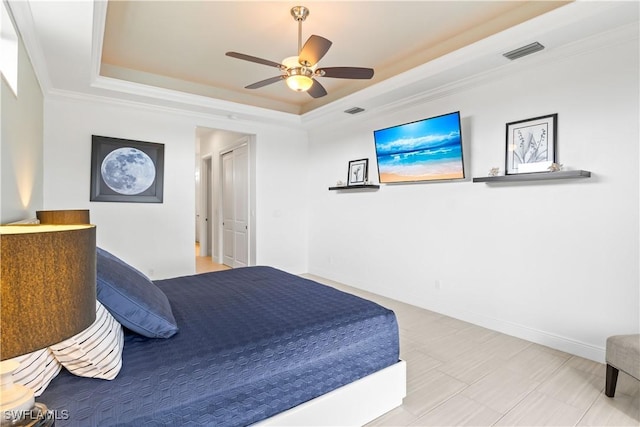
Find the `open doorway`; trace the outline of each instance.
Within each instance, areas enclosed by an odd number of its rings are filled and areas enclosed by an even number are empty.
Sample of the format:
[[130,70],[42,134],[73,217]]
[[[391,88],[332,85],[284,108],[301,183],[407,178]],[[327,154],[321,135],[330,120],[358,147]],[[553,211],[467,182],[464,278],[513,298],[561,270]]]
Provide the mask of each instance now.
[[[216,129],[198,127],[196,133],[196,272],[224,269],[223,264],[232,267],[255,264],[255,137],[252,135]],[[234,167],[229,169],[229,153],[236,153]],[[235,258],[236,250],[244,247],[246,255]],[[244,184],[237,196],[234,192],[236,185]],[[233,238],[229,238],[229,230],[233,230]]]
[[230,268],[214,261],[213,254],[213,220],[214,218],[212,210],[213,204],[212,193],[212,156],[208,154],[200,156],[200,169],[196,176],[196,192],[201,199],[201,203],[197,203],[196,212],[196,240],[195,244],[196,270],[196,274],[224,270]]

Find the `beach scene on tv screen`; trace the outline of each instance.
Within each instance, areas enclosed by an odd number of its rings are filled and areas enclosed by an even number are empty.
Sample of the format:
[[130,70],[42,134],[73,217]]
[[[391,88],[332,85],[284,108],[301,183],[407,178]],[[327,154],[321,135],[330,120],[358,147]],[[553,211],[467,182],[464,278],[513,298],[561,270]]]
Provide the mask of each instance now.
[[464,175],[459,113],[449,114],[402,125],[380,130],[374,132],[380,182],[385,183],[418,181],[462,179]]

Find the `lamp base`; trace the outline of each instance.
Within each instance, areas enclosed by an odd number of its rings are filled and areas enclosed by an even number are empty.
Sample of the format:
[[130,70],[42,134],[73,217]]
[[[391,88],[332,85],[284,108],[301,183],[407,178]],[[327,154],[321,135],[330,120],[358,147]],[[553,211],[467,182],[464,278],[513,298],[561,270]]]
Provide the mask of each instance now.
[[8,420],[6,418],[2,420],[2,427],[53,427],[55,424],[55,417],[50,414],[46,405],[39,403],[35,403],[31,409],[21,412],[21,418]]
[[14,359],[0,361],[0,426],[3,427],[46,427],[54,426],[55,419],[49,414],[46,406],[40,403],[35,403],[32,390],[20,384],[14,383],[12,376],[14,371],[19,367],[19,363]]
[[23,413],[32,409],[35,402],[32,390],[20,384],[14,384],[12,374],[19,367],[19,363],[14,359],[0,361],[0,417],[0,426],[10,425],[13,420],[21,418]]

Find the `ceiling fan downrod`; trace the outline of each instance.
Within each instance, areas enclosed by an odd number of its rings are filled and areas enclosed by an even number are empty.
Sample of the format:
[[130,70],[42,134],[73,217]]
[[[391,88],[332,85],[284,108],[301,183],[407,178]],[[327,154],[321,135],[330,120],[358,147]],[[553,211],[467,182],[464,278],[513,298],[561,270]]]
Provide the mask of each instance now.
[[291,10],[291,14],[298,23],[298,47],[297,51],[299,56],[302,49],[302,22],[306,20],[309,15],[309,9],[304,6],[294,6]]

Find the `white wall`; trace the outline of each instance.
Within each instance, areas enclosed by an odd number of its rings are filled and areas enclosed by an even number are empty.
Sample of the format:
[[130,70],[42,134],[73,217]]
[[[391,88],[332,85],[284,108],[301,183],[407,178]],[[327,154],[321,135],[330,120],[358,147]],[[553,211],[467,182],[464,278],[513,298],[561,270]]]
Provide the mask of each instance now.
[[[310,184],[309,272],[580,355],[602,362],[607,335],[639,332],[639,127],[638,42],[636,38],[527,69],[516,69],[486,83],[435,100],[381,114],[363,113],[343,127],[311,131],[310,155],[313,159]],[[377,178],[372,130],[457,110],[461,111],[468,177],[485,176],[493,165],[504,169],[505,123],[558,112],[558,159],[566,168],[592,170],[591,179],[522,184],[490,185],[466,181],[404,185],[385,185],[377,192],[344,192],[326,191],[339,179],[345,180],[348,160],[369,157],[372,177]]]
[[[306,169],[306,135],[299,131],[183,113],[135,105],[105,102],[95,99],[78,99],[52,97],[45,100],[44,149],[44,205],[46,209],[87,208],[91,210],[91,219],[98,227],[97,240],[99,245],[121,257],[154,279],[193,274],[195,270],[194,246],[195,212],[194,158],[197,127],[222,128],[256,134],[257,196],[257,263],[268,264],[293,272],[307,272],[306,203],[299,204],[291,195],[303,192],[306,187],[306,180],[282,180],[281,176],[295,176]],[[164,202],[160,204],[89,202],[91,134],[165,144]],[[274,212],[285,212],[293,221],[283,222]],[[287,153],[281,156],[269,153]],[[280,185],[273,185],[275,179]]]
[[0,194],[0,224],[28,218],[35,218],[35,210],[41,210],[43,206],[43,153],[43,95],[30,61],[24,49],[23,42],[19,38],[18,43],[18,94],[17,98],[4,79],[0,78],[1,111],[0,154],[1,169]]

